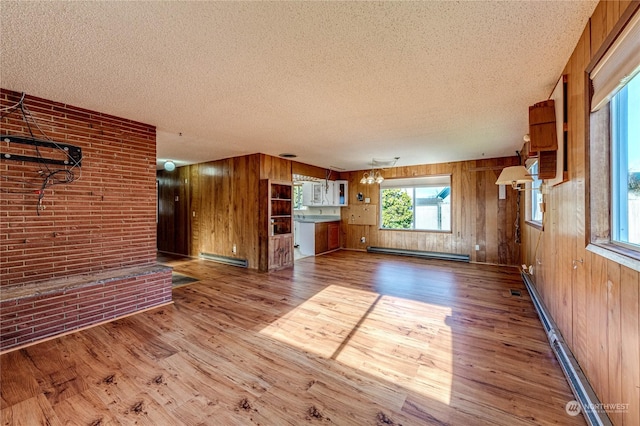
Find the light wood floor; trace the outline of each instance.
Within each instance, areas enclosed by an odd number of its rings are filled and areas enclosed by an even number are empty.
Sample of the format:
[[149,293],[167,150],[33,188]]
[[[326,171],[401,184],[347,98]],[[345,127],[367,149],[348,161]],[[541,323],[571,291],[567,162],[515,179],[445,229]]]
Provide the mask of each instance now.
[[[297,261],[293,270],[265,274],[198,260],[172,262],[177,272],[201,278],[199,282],[173,290],[175,304],[2,355],[0,362],[2,425],[72,424],[87,425],[132,424],[164,425],[177,424],[240,425],[321,424],[352,425],[458,425],[585,424],[582,417],[569,417],[564,407],[573,397],[547,342],[533,306],[516,269],[341,251]],[[522,290],[523,297],[511,297],[509,288]]]

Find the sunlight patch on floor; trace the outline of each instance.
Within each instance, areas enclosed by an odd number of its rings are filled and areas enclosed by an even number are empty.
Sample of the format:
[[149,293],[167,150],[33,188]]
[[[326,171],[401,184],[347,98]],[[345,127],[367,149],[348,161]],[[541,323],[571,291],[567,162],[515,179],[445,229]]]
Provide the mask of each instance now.
[[298,348],[328,358],[332,358],[352,368],[419,393],[446,404],[450,404],[452,381],[452,336],[450,328],[446,323],[452,312],[449,307],[426,303],[331,285],[263,329],[261,333]]
[[261,330],[261,333],[315,354],[329,358],[336,352],[379,295],[371,292],[350,289],[334,285],[330,285],[300,305]]

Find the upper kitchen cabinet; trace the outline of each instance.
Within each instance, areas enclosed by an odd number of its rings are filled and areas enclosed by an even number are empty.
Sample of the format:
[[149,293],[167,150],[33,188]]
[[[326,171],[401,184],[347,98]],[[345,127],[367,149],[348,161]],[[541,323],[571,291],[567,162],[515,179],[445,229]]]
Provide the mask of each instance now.
[[348,182],[345,180],[339,180],[337,181],[307,182],[303,183],[303,205],[310,206],[346,206],[348,198]]

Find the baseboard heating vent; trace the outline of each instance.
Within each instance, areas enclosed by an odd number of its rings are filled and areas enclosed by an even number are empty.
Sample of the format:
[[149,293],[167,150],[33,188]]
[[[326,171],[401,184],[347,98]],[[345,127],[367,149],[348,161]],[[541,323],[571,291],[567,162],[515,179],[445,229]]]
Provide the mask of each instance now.
[[241,267],[246,268],[248,267],[248,261],[245,259],[241,259],[233,257],[224,256],[200,252],[200,257],[204,259],[209,260],[228,265]]
[[553,351],[560,364],[562,369],[576,399],[581,406],[582,412],[587,422],[592,426],[612,426],[612,423],[604,410],[598,408],[602,406],[594,391],[580,367],[570,349],[564,340],[555,323],[549,314],[533,284],[530,274],[522,270],[521,274],[546,333]]
[[448,253],[414,250],[398,249],[393,248],[375,247],[367,247],[367,252],[373,253],[388,254],[407,256],[423,258],[448,260],[466,262],[470,262],[470,256],[468,255]]

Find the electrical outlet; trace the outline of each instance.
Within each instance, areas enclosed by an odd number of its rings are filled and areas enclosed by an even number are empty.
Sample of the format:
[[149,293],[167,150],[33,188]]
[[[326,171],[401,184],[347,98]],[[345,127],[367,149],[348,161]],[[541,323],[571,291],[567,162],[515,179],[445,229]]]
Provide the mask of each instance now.
[[475,246],[475,250],[478,251],[480,250],[480,247],[477,243]]
[[361,237],[360,241],[361,243],[365,243],[366,242],[366,238],[364,236],[362,237]]
[[192,217],[196,217],[196,212],[194,211],[192,211]]
[[236,244],[233,244],[232,249],[232,253],[235,254],[237,253],[237,248]]

